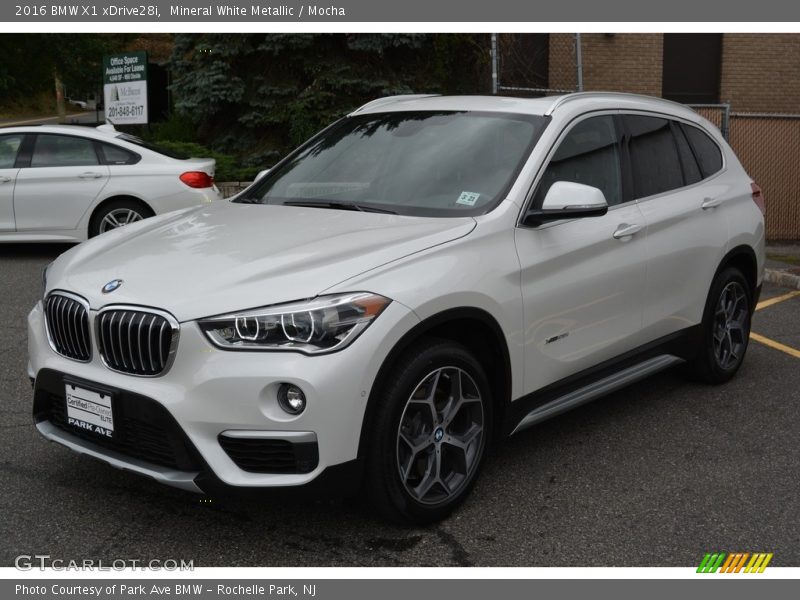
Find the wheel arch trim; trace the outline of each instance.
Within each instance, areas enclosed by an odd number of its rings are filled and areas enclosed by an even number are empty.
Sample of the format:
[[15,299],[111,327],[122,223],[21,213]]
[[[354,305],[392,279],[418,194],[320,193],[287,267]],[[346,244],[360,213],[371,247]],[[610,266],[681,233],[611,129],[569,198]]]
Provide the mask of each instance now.
[[404,334],[395,344],[385,357],[372,383],[362,423],[358,449],[358,458],[365,456],[368,434],[374,414],[379,405],[378,394],[382,384],[390,372],[391,367],[404,352],[409,349],[414,342],[423,338],[439,328],[462,321],[477,321],[488,327],[492,331],[494,344],[500,351],[499,359],[501,368],[500,378],[493,377],[491,372],[487,373],[494,392],[501,389],[502,398],[493,398],[495,411],[494,427],[501,425],[511,401],[512,379],[512,369],[510,353],[504,333],[496,319],[488,311],[474,307],[458,307],[439,312],[421,321]]

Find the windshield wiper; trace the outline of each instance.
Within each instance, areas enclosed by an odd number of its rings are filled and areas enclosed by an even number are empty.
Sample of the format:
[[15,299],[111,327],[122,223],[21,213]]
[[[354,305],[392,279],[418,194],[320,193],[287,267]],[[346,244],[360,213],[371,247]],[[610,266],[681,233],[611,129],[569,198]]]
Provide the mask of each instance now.
[[236,203],[251,204],[259,204],[263,201],[259,198],[253,197],[243,197],[241,198],[237,198],[233,201]]
[[389,214],[398,214],[396,211],[389,209],[356,203],[357,202],[335,201],[321,201],[299,200],[297,201],[289,201],[283,202],[284,205],[291,206],[319,208],[328,208],[342,210],[352,210],[364,212],[382,213]]

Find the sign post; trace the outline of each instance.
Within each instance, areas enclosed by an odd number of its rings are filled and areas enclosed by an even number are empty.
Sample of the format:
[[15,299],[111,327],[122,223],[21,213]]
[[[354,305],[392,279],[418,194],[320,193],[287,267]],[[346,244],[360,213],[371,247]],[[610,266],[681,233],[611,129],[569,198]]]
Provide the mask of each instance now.
[[148,124],[147,57],[147,52],[141,51],[103,56],[104,102],[106,121],[115,124]]

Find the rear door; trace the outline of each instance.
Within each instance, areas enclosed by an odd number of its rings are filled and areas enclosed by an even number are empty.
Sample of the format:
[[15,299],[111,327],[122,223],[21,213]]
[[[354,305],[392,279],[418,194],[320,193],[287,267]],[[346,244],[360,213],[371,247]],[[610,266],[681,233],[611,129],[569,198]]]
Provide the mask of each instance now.
[[18,173],[14,194],[14,207],[17,231],[62,230],[75,230],[82,217],[91,206],[109,179],[109,168],[101,164],[94,140],[74,135],[40,133],[35,136],[29,161]]
[[648,225],[646,244],[648,263],[644,302],[643,333],[651,341],[700,323],[713,275],[725,253],[728,237],[727,222],[721,208],[731,191],[713,175],[722,169],[722,160],[717,147],[716,163],[701,164],[685,133],[687,127],[694,129],[714,146],[714,142],[698,128],[668,118],[649,115],[625,114],[623,120],[627,131],[634,195]]
[[25,134],[6,134],[0,136],[0,232],[15,232],[15,224],[13,200],[13,194],[18,171],[16,164],[18,154]]
[[537,186],[532,202],[532,208],[540,207],[548,188],[557,181],[573,181],[602,189],[610,208],[605,216],[558,221],[533,228],[521,226],[516,229],[515,237],[520,263],[525,326],[525,392],[531,392],[619,356],[639,345],[642,319],[642,302],[647,260],[644,243],[646,224],[637,204],[631,200],[623,160],[624,155],[618,120],[613,114],[584,117],[570,125],[557,143]]

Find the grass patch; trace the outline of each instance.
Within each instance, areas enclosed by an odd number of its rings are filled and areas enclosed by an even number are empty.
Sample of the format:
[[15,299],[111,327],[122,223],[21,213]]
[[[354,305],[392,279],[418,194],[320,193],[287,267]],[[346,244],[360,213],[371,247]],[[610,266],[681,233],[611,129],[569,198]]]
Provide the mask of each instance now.
[[800,256],[793,255],[777,254],[771,254],[767,253],[767,258],[773,260],[790,264],[795,265],[800,265]]

